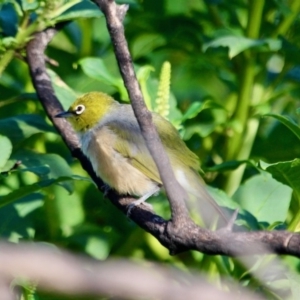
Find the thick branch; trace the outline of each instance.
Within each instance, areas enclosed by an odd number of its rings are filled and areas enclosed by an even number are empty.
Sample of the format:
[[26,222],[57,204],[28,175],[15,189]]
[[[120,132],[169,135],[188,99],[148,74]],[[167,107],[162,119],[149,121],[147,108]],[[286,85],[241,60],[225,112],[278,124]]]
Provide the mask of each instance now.
[[[178,227],[147,210],[142,204],[133,210],[130,217],[134,221],[141,227],[155,237],[173,254],[188,250],[197,250],[204,253],[213,254],[219,254],[231,256],[236,256],[248,254],[257,254],[268,253],[287,254],[300,257],[300,235],[284,231],[276,231],[268,232],[264,231],[252,232],[232,232],[230,228],[214,232],[199,227],[191,222],[183,223]],[[54,94],[50,79],[46,71],[44,56],[44,51],[47,45],[55,33],[54,29],[49,29],[44,32],[38,33],[28,45],[27,50],[27,58],[33,82],[39,97],[49,117],[52,121],[75,157],[79,159],[83,167],[93,179],[100,190],[103,184],[93,171],[90,163],[82,153],[79,148],[78,140],[71,127],[65,122],[59,119],[53,119],[53,116],[61,110],[61,106]],[[129,197],[120,197],[111,190],[108,194],[109,199],[120,209],[125,213],[127,212],[127,205],[134,200]]]
[[212,286],[196,274],[189,276],[185,273],[161,267],[155,264],[146,267],[127,261],[109,261],[101,262],[72,255],[62,251],[51,249],[47,247],[22,244],[17,245],[0,242],[0,266],[0,291],[1,299],[12,300],[17,298],[12,292],[10,285],[12,281],[16,283],[26,281],[37,285],[37,290],[66,295],[71,299],[86,296],[104,296],[115,299],[138,299],[142,298],[151,299],[179,300],[184,299],[199,299],[199,295],[205,294],[207,299],[224,300],[240,299],[241,292],[244,300],[257,300],[261,298],[240,287],[228,283],[231,292],[224,292]]

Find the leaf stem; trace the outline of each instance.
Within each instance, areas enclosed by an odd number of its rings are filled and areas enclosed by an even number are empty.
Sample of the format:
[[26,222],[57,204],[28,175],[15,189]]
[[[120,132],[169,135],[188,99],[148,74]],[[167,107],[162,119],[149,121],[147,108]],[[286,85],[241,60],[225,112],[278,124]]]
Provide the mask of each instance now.
[[0,76],[1,76],[3,72],[6,68],[7,66],[13,58],[14,56],[15,51],[14,49],[10,49],[9,51],[8,49],[2,57],[0,61]]

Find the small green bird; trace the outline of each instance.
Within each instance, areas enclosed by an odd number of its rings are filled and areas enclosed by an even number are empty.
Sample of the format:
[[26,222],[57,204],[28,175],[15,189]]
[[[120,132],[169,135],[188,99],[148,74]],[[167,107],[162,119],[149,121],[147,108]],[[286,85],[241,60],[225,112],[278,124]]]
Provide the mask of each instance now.
[[[163,186],[158,170],[149,152],[130,104],[120,104],[108,95],[100,92],[90,92],[77,99],[66,112],[59,113],[54,117],[67,118],[79,136],[82,151],[89,159],[97,175],[109,186],[122,195],[132,195],[140,198],[133,205],[138,205],[159,191]],[[224,214],[205,189],[202,179],[199,174],[200,168],[198,157],[188,149],[171,123],[156,113],[152,112],[153,122],[156,127],[162,143],[169,159],[177,180],[186,191],[188,195],[194,197],[201,202],[202,217],[207,224],[211,223],[217,214],[223,218],[223,225],[227,222]]]

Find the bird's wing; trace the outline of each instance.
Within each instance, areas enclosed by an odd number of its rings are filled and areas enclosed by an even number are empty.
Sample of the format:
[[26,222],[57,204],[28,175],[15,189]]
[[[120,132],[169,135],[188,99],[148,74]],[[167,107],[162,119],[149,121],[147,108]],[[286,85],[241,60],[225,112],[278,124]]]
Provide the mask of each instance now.
[[157,183],[162,184],[157,168],[148,150],[144,140],[138,128],[129,128],[125,126],[121,126],[116,123],[111,123],[106,126],[118,137],[114,143],[113,148],[124,157],[128,159],[128,162],[132,164],[136,168],[145,175]]

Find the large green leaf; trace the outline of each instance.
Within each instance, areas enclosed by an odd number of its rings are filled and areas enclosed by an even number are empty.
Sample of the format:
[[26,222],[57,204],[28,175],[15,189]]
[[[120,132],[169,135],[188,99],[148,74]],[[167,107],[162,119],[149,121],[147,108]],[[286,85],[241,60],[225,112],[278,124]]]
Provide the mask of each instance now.
[[274,51],[276,51],[280,49],[282,45],[280,40],[270,39],[261,39],[257,40],[246,38],[241,36],[237,36],[229,35],[230,36],[225,36],[217,38],[212,41],[207,43],[203,46],[203,50],[205,51],[209,48],[214,47],[214,48],[219,47],[228,47],[229,49],[229,57],[232,58],[239,54],[240,53],[250,48],[262,46],[267,46],[269,50]]
[[90,58],[85,58],[80,60],[79,63],[81,66],[85,74],[92,78],[100,81],[107,85],[115,87],[117,91],[121,94],[121,98],[124,99],[128,99],[128,95],[123,83],[123,81],[119,76],[117,77],[111,75],[109,71],[104,64],[102,59],[89,57]]
[[274,118],[281,122],[283,124],[287,127],[296,135],[299,140],[300,138],[300,128],[292,119],[287,116],[284,116],[276,114],[273,114],[269,113],[271,114],[267,114],[264,116],[269,116]]
[[46,123],[46,121],[39,115],[30,114],[28,115],[20,115],[8,118],[2,119],[0,121],[0,133],[8,137],[14,145],[18,144],[27,138],[34,134],[46,131],[49,132],[55,132],[54,128]]
[[[40,177],[43,180],[55,179],[63,177],[72,177],[72,171],[70,167],[66,161],[60,156],[56,154],[43,154],[28,150],[20,150],[14,154],[13,158],[22,162],[22,164],[25,168],[21,169],[21,171],[29,171],[34,173]],[[70,181],[65,181],[60,184],[65,188],[71,193],[73,190],[73,184],[72,180],[68,180]]]
[[239,187],[236,193],[234,194],[233,199],[237,201],[243,209],[247,210],[256,217],[259,222],[267,222],[270,224],[277,222],[284,222],[287,216],[287,212],[291,201],[292,189],[272,178],[271,174],[263,171],[261,174],[252,177]]
[[0,157],[0,171],[1,171],[3,167],[4,167],[8,160],[11,154],[12,150],[12,145],[10,140],[5,136],[0,135],[0,150],[1,148]]
[[300,159],[295,159],[292,161],[282,162],[271,164],[269,164],[261,163],[261,166],[267,171],[272,174],[273,178],[284,184],[289,186],[290,187],[300,196]]

